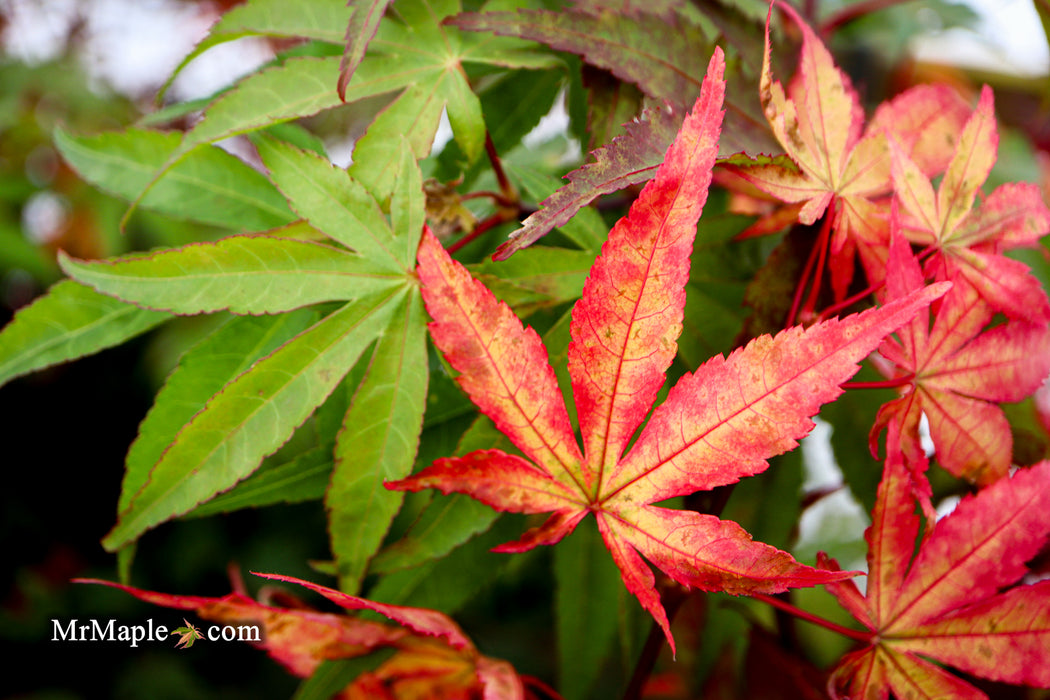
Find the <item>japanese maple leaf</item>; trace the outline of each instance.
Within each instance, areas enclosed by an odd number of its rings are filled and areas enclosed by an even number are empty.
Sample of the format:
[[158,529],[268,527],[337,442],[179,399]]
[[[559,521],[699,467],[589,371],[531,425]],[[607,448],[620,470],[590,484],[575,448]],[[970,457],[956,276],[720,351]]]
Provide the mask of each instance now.
[[[1050,529],[1050,461],[1022,470],[964,499],[923,537],[917,553],[914,549],[921,525],[912,496],[911,475],[899,451],[889,454],[866,539],[869,543],[867,593],[864,597],[852,580],[827,585],[842,606],[867,629],[868,645],[843,657],[830,676],[829,689],[834,698],[866,699],[885,698],[891,693],[898,698],[986,698],[985,694],[936,664],[953,667],[980,677],[1017,684],[1050,687],[1050,579],[1027,585],[1016,585],[1028,571],[1025,564],[1045,545]],[[836,570],[833,560],[821,559]]]
[[292,577],[258,573],[263,577],[302,585],[317,592],[348,610],[373,610],[398,624],[394,625],[364,619],[316,611],[284,594],[285,606],[260,603],[238,592],[221,597],[208,597],[164,594],[97,579],[76,579],[81,583],[95,583],[118,588],[148,603],[181,610],[194,610],[199,617],[216,623],[240,626],[252,624],[260,626],[258,645],[296,677],[310,677],[323,661],[364,656],[385,648],[394,649],[394,654],[372,671],[362,674],[337,697],[347,700],[422,700],[427,699],[466,700],[483,696],[488,700],[521,700],[532,695],[527,692],[521,679],[509,663],[481,655],[455,622],[442,613],[433,610],[377,603]]
[[592,513],[627,587],[663,628],[673,646],[666,616],[644,557],[682,585],[737,594],[778,591],[821,583],[829,575],[798,563],[788,554],[755,541],[738,525],[709,515],[654,506],[656,502],[729,483],[767,468],[767,458],[790,449],[814,426],[809,417],[841,392],[837,385],[857,371],[854,363],[944,289],[930,289],[855,317],[759,338],[726,359],[719,355],[679,381],[650,419],[629,452],[624,451],[648,413],[677,350],[676,340],[682,329],[689,256],[716,157],[723,91],[723,55],[716,49],[700,96],[656,175],[608,237],[573,311],[568,365],[584,445],[581,453],[542,340],[448,254],[428,231],[419,247],[419,272],[433,340],[459,374],[457,380],[474,402],[526,457],[486,449],[458,458],[441,459],[415,476],[386,485],[405,490],[432,488],[465,493],[501,511],[553,514],[545,523],[499,550],[513,552],[559,541]]
[[[922,311],[897,333],[899,340],[888,338],[878,350],[895,365],[895,375],[908,380],[903,395],[881,407],[870,437],[873,455],[877,452],[877,436],[891,422],[896,424],[911,462],[922,452],[919,435],[919,420],[925,412],[939,463],[951,473],[986,485],[1006,475],[1012,462],[1012,442],[1010,426],[998,402],[1021,400],[1037,390],[1050,371],[1050,331],[1046,326],[1013,321],[985,330],[994,313],[972,285],[960,282],[943,299],[931,329],[928,309]],[[900,298],[923,286],[922,270],[903,236],[894,235],[885,290],[887,298]],[[899,446],[887,445],[888,453]]]
[[[760,83],[760,98],[767,120],[788,158],[754,160],[733,158],[727,161],[726,171],[789,205],[786,214],[810,226],[832,209],[825,236],[817,245],[830,245],[830,268],[836,297],[842,299],[852,279],[854,252],[859,254],[872,285],[881,282],[886,259],[888,233],[883,212],[871,199],[889,193],[892,186],[887,131],[905,147],[926,172],[939,172],[951,157],[945,146],[965,119],[965,107],[958,95],[946,86],[918,86],[881,105],[866,130],[864,110],[848,76],[838,68],[828,50],[789,4],[778,3],[800,28],[803,38],[798,70],[786,89],[772,78],[770,63],[770,23],[767,19],[765,48]],[[781,222],[786,213],[777,211],[773,220]],[[757,231],[764,232],[770,228],[759,222]]]
[[892,145],[892,172],[895,189],[903,211],[905,235],[913,242],[934,249],[925,263],[927,276],[950,280],[957,272],[995,309],[1012,317],[1045,324],[1050,321],[1050,305],[1040,283],[1024,263],[1004,257],[1001,253],[1012,248],[1036,246],[1039,238],[1050,231],[1050,213],[1036,184],[1010,183],[995,189],[979,206],[974,207],[975,198],[996,160],[998,141],[992,90],[985,85],[977,107],[966,123],[952,159],[936,193],[929,179],[901,148]]

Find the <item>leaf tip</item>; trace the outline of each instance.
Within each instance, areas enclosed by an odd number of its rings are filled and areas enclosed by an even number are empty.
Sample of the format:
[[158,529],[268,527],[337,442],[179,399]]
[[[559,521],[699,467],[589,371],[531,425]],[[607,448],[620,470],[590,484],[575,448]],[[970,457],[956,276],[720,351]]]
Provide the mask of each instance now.
[[949,292],[954,285],[952,281],[941,281],[928,285],[922,293],[924,298],[928,298],[931,303]]
[[65,252],[65,249],[59,248],[56,252],[56,260],[61,270],[68,276],[72,276],[68,268],[75,265],[80,260]]

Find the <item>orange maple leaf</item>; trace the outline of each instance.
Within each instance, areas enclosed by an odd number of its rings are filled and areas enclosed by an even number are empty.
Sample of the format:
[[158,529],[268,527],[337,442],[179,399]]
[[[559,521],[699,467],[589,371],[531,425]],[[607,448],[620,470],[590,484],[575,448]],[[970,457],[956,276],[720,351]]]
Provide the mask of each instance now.
[[[994,312],[971,285],[959,281],[958,274],[952,279],[957,283],[941,302],[931,329],[929,310],[924,310],[898,332],[899,339],[888,338],[878,350],[893,365],[892,374],[907,381],[903,395],[881,407],[870,437],[872,453],[877,453],[876,438],[889,423],[895,423],[903,444],[887,444],[887,452],[903,448],[912,465],[923,452],[919,435],[920,418],[925,413],[939,464],[954,474],[985,485],[1006,476],[1011,465],[1012,443],[1010,426],[998,402],[1020,401],[1038,389],[1050,370],[1050,331],[1046,326],[1013,321],[985,330]],[[902,297],[923,286],[922,271],[903,236],[894,235],[884,296],[889,299]]]
[[[1046,544],[1050,526],[1050,461],[1022,470],[962,500],[953,512],[930,529],[914,552],[921,521],[916,513],[911,472],[904,466],[902,453],[896,450],[888,457],[867,539],[869,545],[866,596],[852,580],[827,585],[842,606],[868,630],[866,646],[843,657],[831,674],[828,687],[833,697],[872,700],[889,697],[922,699],[947,698],[976,699],[988,696],[927,658],[982,678],[1050,688],[1050,579],[1031,584],[1019,583],[1028,571],[1024,564]],[[835,571],[838,565],[821,554],[820,561]]]
[[552,514],[549,519],[500,551],[521,551],[562,540],[582,519],[592,513],[627,586],[673,641],[652,573],[642,556],[682,585],[739,594],[775,592],[822,583],[831,575],[797,563],[789,554],[755,541],[738,525],[707,514],[655,506],[657,502],[730,483],[768,468],[768,458],[793,448],[813,426],[810,416],[842,392],[837,386],[856,372],[856,362],[876,347],[883,337],[945,291],[947,285],[932,287],[863,314],[758,338],[725,359],[720,354],[680,380],[652,415],[628,452],[628,445],[650,411],[677,349],[676,340],[682,329],[689,258],[716,157],[724,87],[722,51],[715,50],[701,95],[656,175],[608,237],[573,311],[568,365],[584,449],[580,450],[542,340],[448,254],[428,231],[420,244],[418,270],[433,340],[459,374],[456,381],[526,457],[489,449],[439,461],[412,477],[387,484],[391,489],[463,492],[501,511]]
[[929,179],[903,148],[891,142],[893,182],[902,208],[904,233],[912,242],[928,247],[932,252],[925,264],[927,276],[938,279],[959,278],[975,288],[980,296],[994,309],[1015,318],[1045,324],[1050,321],[1050,304],[1040,283],[1024,263],[1004,257],[1001,253],[1010,249],[1036,246],[1039,238],[1050,231],[1050,210],[1043,201],[1039,188],[1035,184],[1013,183],[1000,186],[975,208],[975,198],[996,160],[998,140],[992,90],[985,85],[978,106],[966,124],[952,160],[936,193]]
[[848,76],[836,66],[829,51],[789,4],[778,4],[802,31],[803,39],[798,71],[786,88],[772,78],[770,32],[771,2],[760,83],[760,98],[766,117],[787,157],[755,159],[734,157],[726,163],[726,172],[788,205],[755,224],[754,235],[774,232],[788,220],[812,225],[831,210],[815,249],[830,251],[829,266],[836,298],[842,300],[853,277],[854,255],[858,253],[871,285],[882,283],[888,245],[888,231],[884,208],[876,199],[884,198],[892,189],[889,141],[892,137],[926,172],[932,174],[943,170],[951,156],[950,143],[966,118],[965,104],[955,91],[944,85],[920,85],[881,105],[866,128],[863,108]]

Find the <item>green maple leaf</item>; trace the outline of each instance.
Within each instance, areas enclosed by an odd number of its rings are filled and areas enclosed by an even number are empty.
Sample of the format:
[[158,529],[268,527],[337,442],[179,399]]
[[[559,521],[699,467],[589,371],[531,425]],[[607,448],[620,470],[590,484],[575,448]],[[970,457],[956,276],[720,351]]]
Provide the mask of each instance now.
[[[133,204],[124,220],[164,176],[200,147],[219,140],[318,113],[350,102],[395,92],[395,99],[379,114],[355,148],[355,161],[370,164],[351,171],[368,189],[381,198],[389,193],[396,171],[400,138],[405,137],[418,159],[428,155],[443,110],[447,111],[456,141],[470,160],[477,158],[484,144],[485,126],[479,102],[470,85],[463,66],[470,62],[510,68],[549,68],[561,65],[558,58],[532,50],[519,41],[469,35],[443,23],[446,18],[460,13],[459,0],[402,0],[378,23],[357,24],[351,16],[350,30],[357,28],[366,36],[351,37],[355,50],[368,47],[362,59],[348,65],[354,72],[347,78],[339,57],[294,57],[245,78],[206,106],[201,120],[193,127],[141,191],[132,197]],[[331,31],[302,22],[299,31],[308,38],[329,42],[334,38]],[[278,35],[274,20],[267,22],[255,17],[253,33]],[[225,37],[247,29],[232,29],[225,24],[217,30]],[[367,42],[367,34],[374,31],[376,35]]]
[[[161,522],[186,514],[255,473],[265,456],[274,453],[340,385],[345,375],[360,361],[367,366],[333,445],[334,468],[326,498],[332,530],[332,545],[344,588],[355,589],[401,503],[401,497],[382,488],[382,481],[407,475],[415,458],[427,387],[425,321],[413,264],[424,217],[422,179],[409,146],[399,141],[398,176],[391,191],[389,218],[364,186],[325,160],[282,143],[266,140],[258,145],[273,182],[297,215],[328,239],[296,237],[285,231],[235,235],[217,241],[103,261],[80,261],[63,255],[62,266],[75,279],[101,293],[140,307],[185,315],[227,310],[242,315],[188,352],[161,392],[129,453],[118,522],[103,544],[109,550],[121,549]],[[273,499],[261,490],[256,498]]]

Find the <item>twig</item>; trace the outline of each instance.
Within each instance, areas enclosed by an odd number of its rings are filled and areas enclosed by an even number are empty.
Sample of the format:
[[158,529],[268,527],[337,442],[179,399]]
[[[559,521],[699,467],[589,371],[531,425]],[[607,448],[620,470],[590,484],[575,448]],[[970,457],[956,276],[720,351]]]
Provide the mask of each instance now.
[[754,599],[762,601],[776,608],[784,611],[798,618],[832,631],[854,640],[870,644],[872,638],[871,634],[846,627],[812,614],[774,596],[756,593],[751,595]]
[[489,159],[501,191],[506,201],[517,204],[519,200],[517,193],[507,177],[492,139],[490,133],[486,131],[485,144],[486,153]]
[[823,310],[818,318],[818,321],[823,321],[844,309],[863,299],[879,290],[884,286],[885,282],[881,282],[877,284],[872,285],[861,291]]
[[471,232],[467,234],[451,245],[447,247],[449,254],[454,253],[476,239],[488,230],[500,224],[517,219],[518,215],[517,210],[512,210],[508,208],[502,208],[491,216],[478,223]]
[[845,382],[839,385],[841,389],[871,389],[896,388],[910,384],[915,380],[914,373],[891,379],[876,381]]

